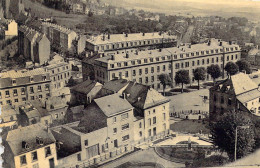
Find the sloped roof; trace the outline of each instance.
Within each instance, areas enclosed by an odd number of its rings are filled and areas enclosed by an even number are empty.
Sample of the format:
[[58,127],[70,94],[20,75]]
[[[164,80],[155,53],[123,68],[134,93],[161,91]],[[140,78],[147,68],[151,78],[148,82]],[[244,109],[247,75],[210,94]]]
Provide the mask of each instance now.
[[102,128],[107,127],[107,117],[95,102],[92,102],[91,104],[87,106],[84,110],[84,115],[81,120],[78,126],[73,128],[79,131],[84,133],[88,133]]
[[[50,144],[55,143],[55,139],[51,133],[46,130],[48,129],[41,124],[39,122],[38,124],[34,124],[26,127],[23,127],[9,131],[7,136],[6,140],[12,151],[15,156],[19,155],[23,153],[26,153]],[[36,137],[38,137],[42,138],[43,142],[43,145],[40,145],[36,143]],[[29,144],[29,148],[27,149],[22,148],[22,141],[24,141]]]
[[241,73],[231,76],[231,79],[235,94],[238,95],[242,93],[247,92],[254,89],[256,89],[259,87],[256,85],[257,84],[253,82],[248,75],[243,73]]
[[4,117],[8,116],[17,115],[19,114],[19,112],[13,108],[12,107],[11,105],[5,105],[1,106],[1,113],[0,117]]
[[103,87],[105,89],[111,91],[115,93],[117,92],[129,84],[129,81],[125,79],[120,79],[118,80],[112,80],[105,83]]
[[161,104],[161,103],[170,101],[170,100],[160,94],[159,92],[148,86],[140,84],[135,82],[131,82],[123,92],[124,93],[127,95],[127,100],[135,107],[142,109],[144,109]]
[[93,90],[96,86],[99,91],[102,87],[102,84],[98,82],[92,81],[86,80],[88,81],[85,81],[79,84],[72,87],[71,90],[85,94],[87,94],[92,91],[92,88]]
[[258,98],[260,98],[260,91],[257,89],[252,90],[250,91],[237,96],[237,98],[241,103],[245,103],[255,99]]
[[107,117],[110,117],[122,112],[128,110],[132,109],[133,107],[127,100],[123,98],[118,94],[114,94],[106,96],[93,100],[97,105]]
[[95,37],[93,37],[89,39],[87,39],[88,42],[93,44],[96,45],[112,43],[122,42],[133,41],[142,40],[157,39],[168,38],[177,39],[177,37],[172,35],[167,35],[169,34],[164,33],[160,35],[159,32],[156,32],[152,33],[145,33],[145,34],[143,37],[143,33],[134,33],[128,34],[128,36],[127,38],[125,34],[112,34],[110,35],[110,39],[108,39],[107,34],[105,40],[103,40],[103,35],[99,35]]

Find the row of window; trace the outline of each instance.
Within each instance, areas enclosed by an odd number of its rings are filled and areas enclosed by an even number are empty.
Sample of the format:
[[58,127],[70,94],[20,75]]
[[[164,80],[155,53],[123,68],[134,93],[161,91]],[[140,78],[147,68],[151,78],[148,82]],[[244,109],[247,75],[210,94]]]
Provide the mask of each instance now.
[[102,51],[113,49],[117,49],[121,48],[130,47],[136,46],[145,45],[155,44],[162,43],[162,39],[158,39],[154,40],[145,40],[137,42],[138,41],[133,42],[119,43],[111,45],[107,45],[97,46],[96,49],[97,51],[101,50]]
[[[11,95],[9,90],[6,90],[5,93],[5,98],[11,97],[9,96]],[[16,89],[11,90],[13,91],[13,96],[15,96],[13,97],[18,96],[18,90]],[[40,92],[42,92],[42,86],[40,85],[37,86],[37,91]],[[30,94],[34,93],[34,87],[30,87],[29,89],[29,93],[32,93]],[[21,88],[21,95],[25,95],[25,88]],[[45,87],[45,91],[49,91],[49,84],[46,84]],[[2,94],[0,91],[0,99],[2,98]]]
[[[136,60],[134,60],[126,62],[119,62],[115,64],[110,64],[110,68],[121,67],[125,66],[124,67],[132,65],[139,65],[149,63],[153,63],[154,61],[158,62],[159,61],[171,60],[171,56],[163,56],[159,57],[153,58],[148,58]],[[234,55],[230,55],[232,56],[227,55],[226,57],[227,61],[231,60],[238,59],[238,54]],[[173,59],[178,59],[177,55],[174,55]],[[180,54],[180,58],[184,58],[183,55],[185,54]],[[186,55],[186,57],[189,57],[190,54],[188,53],[184,55]],[[219,59],[217,56],[216,61],[216,62],[220,61],[217,59]],[[194,56],[194,53],[191,53],[191,56]],[[214,59],[213,57],[212,63],[214,63]],[[207,63],[209,63],[209,59],[208,58]],[[220,59],[223,60],[223,57]],[[205,52],[203,51],[202,51],[200,52]],[[204,63],[204,58],[203,61]],[[198,51],[197,53],[199,53]]]
[[[62,68],[63,72],[65,70],[65,66],[63,66]],[[53,69],[52,72],[53,75],[55,73],[55,69]],[[67,71],[69,68],[67,64],[66,69]],[[60,72],[60,68],[57,68],[57,71]]]
[[[54,75],[53,80],[53,81],[60,80],[64,79],[63,78],[63,74],[59,74],[61,75],[57,75],[57,79]],[[67,77],[69,78],[69,72],[66,73],[68,74],[64,73],[64,78],[68,78]]]
[[[12,79],[11,83],[12,81],[12,85],[16,85],[17,83],[16,79]],[[47,77],[46,76],[42,76],[42,81],[46,81],[47,79]],[[32,77],[30,77],[29,80],[30,82],[34,82],[34,78]]]
[[[32,162],[36,162],[38,160],[38,156],[37,151],[33,151],[35,152],[31,152],[31,158]],[[27,159],[26,155],[22,155],[21,157],[20,155],[20,162],[21,166],[28,164],[27,163]],[[51,155],[52,153],[51,152],[51,148],[49,147],[45,147],[45,157],[47,157]]]
[[[12,105],[13,101],[12,103],[12,100],[6,100],[6,104]],[[35,96],[30,96],[30,100],[35,100]],[[18,97],[17,99],[14,99],[15,104],[16,103],[20,102],[19,101]],[[36,95],[37,98],[42,99],[43,97],[43,95],[38,95],[38,98]],[[21,101],[24,101],[22,102],[26,101],[26,97],[22,97]],[[51,95],[48,93],[47,92],[46,97],[49,97]],[[3,105],[3,101],[0,101],[0,105]]]
[[[129,116],[129,114],[127,113],[125,113],[121,115],[121,120],[124,120],[128,118]],[[117,117],[114,117],[113,119],[113,123],[115,123],[117,121]]]
[[116,67],[123,67],[123,66],[125,67],[131,65],[139,65],[147,63],[151,63],[155,61],[157,62],[160,61],[165,61],[167,58],[167,60],[171,60],[171,56],[160,56],[162,57],[150,58],[149,59],[147,58],[145,59],[133,60],[130,62],[119,62],[115,64],[114,64],[110,64],[110,68],[115,68],[115,66],[116,64]]

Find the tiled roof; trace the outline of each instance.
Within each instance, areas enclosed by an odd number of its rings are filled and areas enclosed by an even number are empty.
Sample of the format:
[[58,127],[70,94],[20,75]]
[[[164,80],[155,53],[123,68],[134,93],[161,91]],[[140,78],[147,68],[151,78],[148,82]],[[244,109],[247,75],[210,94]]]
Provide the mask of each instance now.
[[29,70],[25,70],[27,69],[21,70],[11,70],[6,72],[0,73],[0,77],[3,78],[18,78],[32,76],[38,75],[42,75],[46,74],[45,70],[42,68],[35,68],[37,69]]
[[126,99],[122,98],[121,98],[119,94],[114,94],[106,96],[93,100],[97,105],[107,117],[112,117],[110,116],[116,115],[121,112],[132,109],[133,107]]
[[[7,136],[6,140],[11,149],[11,150],[15,156],[32,151],[36,149],[41,148],[45,146],[50,144],[55,143],[55,139],[51,133],[47,131],[47,128],[42,125],[38,123],[39,124],[35,124],[25,127],[23,127],[9,131]],[[40,137],[43,141],[43,145],[37,144],[36,141],[36,137]],[[27,149],[26,149],[22,147],[22,142],[24,141],[28,144],[29,148]]]
[[248,75],[243,73],[241,73],[231,76],[231,79],[236,96],[237,95],[241,94],[242,93],[250,91],[254,89],[256,89],[259,87],[256,85],[257,84],[253,82]]
[[157,32],[153,32],[155,33],[145,33],[145,34],[143,37],[143,33],[136,33],[128,34],[128,36],[127,38],[125,34],[112,34],[110,35],[110,39],[108,39],[108,35],[105,35],[105,40],[103,40],[103,35],[99,35],[89,39],[87,39],[87,42],[91,43],[95,45],[107,44],[112,43],[124,42],[131,41],[145,40],[156,39],[160,39],[164,38],[167,39],[169,38],[174,39],[178,38],[175,36],[166,34],[166,33],[161,34],[161,35]]

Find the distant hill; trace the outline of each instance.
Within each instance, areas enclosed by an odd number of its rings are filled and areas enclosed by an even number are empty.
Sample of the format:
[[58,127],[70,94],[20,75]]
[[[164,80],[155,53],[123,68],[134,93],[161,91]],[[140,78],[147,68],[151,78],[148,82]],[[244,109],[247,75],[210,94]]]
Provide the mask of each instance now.
[[147,11],[164,13],[169,14],[178,15],[179,13],[184,14],[190,13],[195,16],[201,16],[216,15],[224,17],[231,17],[233,16],[246,17],[251,20],[260,20],[260,2],[255,2],[235,1],[231,2],[222,0],[214,2],[215,1],[192,0],[194,1],[188,0],[104,0],[102,1],[112,5],[120,7],[129,8],[142,9]]

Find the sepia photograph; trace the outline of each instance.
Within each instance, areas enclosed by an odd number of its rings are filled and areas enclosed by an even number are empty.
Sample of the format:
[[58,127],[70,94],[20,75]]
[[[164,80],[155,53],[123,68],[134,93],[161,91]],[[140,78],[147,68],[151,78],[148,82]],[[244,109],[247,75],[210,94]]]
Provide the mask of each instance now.
[[247,168],[260,167],[260,0],[89,0],[0,0],[0,168],[191,168],[208,167]]

